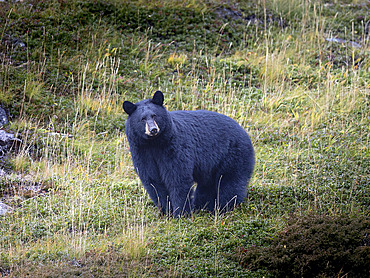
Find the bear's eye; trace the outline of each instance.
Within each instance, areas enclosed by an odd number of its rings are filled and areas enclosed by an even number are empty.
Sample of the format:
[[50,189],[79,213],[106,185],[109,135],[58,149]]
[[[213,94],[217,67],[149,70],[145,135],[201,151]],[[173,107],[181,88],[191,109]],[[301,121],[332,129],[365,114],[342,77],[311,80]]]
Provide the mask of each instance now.
[[152,114],[151,117],[154,118],[156,117],[156,114]]
[[147,121],[146,120],[146,118],[144,117],[140,120],[143,122]]

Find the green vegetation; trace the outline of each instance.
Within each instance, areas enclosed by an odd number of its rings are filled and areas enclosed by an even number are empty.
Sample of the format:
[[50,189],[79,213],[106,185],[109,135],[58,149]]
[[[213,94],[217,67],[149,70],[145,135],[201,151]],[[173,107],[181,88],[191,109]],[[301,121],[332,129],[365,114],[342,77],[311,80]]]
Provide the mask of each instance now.
[[[39,1],[0,2],[0,103],[11,115],[9,129],[24,141],[3,166],[13,172],[0,180],[0,200],[16,210],[0,217],[0,275],[17,277],[275,277],[274,266],[258,262],[270,259],[263,251],[248,254],[246,250],[280,247],[271,257],[290,251],[310,256],[300,237],[284,237],[284,232],[305,223],[368,223],[370,215],[370,78],[369,1],[308,1],[286,0],[246,1],[135,0],[61,1],[51,0]],[[125,116],[121,108],[124,100],[136,101],[151,96],[154,90],[163,90],[168,110],[206,109],[223,113],[237,120],[250,134],[256,150],[257,161],[247,200],[233,211],[219,216],[202,211],[188,218],[170,219],[161,216],[148,197],[134,171],[124,130]],[[337,252],[353,250],[369,255],[368,226],[349,236],[348,249]],[[338,265],[319,275],[345,276],[353,270]],[[283,250],[279,241],[292,243],[293,249]],[[326,229],[318,229],[322,239],[329,235]],[[338,238],[346,232],[338,225]],[[338,214],[343,220],[333,221]]]
[[[248,249],[241,248],[241,263],[246,267],[253,269],[257,269],[262,267],[266,267],[271,270],[275,277],[334,277],[338,275],[352,277],[369,277],[370,271],[367,266],[370,258],[370,247],[369,249],[370,238],[368,235],[370,224],[370,219],[362,216],[350,219],[344,215],[329,216],[313,215],[294,217],[288,220],[288,225],[278,236],[272,239],[268,247],[252,246]],[[363,235],[362,239],[359,235]]]

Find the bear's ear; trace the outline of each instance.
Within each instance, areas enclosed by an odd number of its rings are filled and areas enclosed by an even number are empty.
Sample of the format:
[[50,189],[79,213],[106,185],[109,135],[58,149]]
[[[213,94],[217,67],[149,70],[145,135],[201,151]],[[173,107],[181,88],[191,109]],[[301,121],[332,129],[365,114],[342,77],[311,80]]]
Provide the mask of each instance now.
[[160,91],[156,91],[153,96],[152,100],[152,104],[153,103],[157,105],[162,106],[164,101],[164,97],[162,92]]
[[136,110],[137,106],[134,104],[128,101],[124,101],[123,106],[124,111],[129,115],[130,115]]

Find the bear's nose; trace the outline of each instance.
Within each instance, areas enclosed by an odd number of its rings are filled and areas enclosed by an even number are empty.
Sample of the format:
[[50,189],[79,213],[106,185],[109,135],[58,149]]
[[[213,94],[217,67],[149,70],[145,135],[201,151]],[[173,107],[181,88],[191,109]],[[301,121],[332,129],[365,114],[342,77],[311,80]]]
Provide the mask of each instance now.
[[154,128],[150,129],[150,134],[152,135],[156,135],[158,133],[158,129],[156,127],[152,127]]

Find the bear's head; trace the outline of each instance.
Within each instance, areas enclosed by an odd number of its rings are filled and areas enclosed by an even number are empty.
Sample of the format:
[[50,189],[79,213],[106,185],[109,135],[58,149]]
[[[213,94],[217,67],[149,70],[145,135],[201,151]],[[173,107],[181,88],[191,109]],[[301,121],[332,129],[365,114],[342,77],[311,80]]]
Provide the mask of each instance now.
[[169,115],[167,111],[163,105],[164,97],[162,91],[156,91],[151,99],[144,100],[134,104],[128,101],[124,101],[123,106],[124,111],[129,115],[126,125],[126,131],[127,135],[137,141],[140,139],[149,140],[153,140],[160,137],[163,132],[169,128],[170,124],[170,119]]

